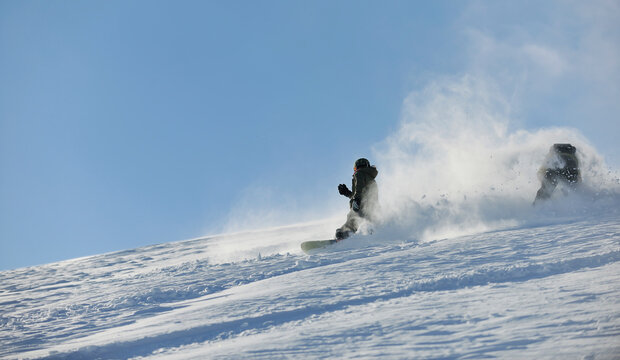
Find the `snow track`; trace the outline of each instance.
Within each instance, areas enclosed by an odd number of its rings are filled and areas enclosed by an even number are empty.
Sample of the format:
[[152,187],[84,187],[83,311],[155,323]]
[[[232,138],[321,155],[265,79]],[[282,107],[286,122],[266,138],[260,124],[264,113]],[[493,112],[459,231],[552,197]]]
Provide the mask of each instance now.
[[615,215],[603,220],[590,219],[543,226],[518,228],[422,243],[411,242],[337,246],[317,255],[281,254],[222,264],[211,264],[206,258],[211,238],[161,245],[0,273],[0,356],[8,358],[209,358],[348,358],[371,357],[404,358],[480,358],[484,357],[537,358],[617,358],[620,348],[620,221]]

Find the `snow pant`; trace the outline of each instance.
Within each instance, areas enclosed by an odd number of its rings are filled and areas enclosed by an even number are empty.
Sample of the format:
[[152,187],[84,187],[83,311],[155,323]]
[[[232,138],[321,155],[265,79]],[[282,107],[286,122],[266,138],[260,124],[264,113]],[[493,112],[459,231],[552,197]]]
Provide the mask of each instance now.
[[346,222],[339,228],[336,231],[335,237],[338,240],[344,239],[355,233],[357,231],[362,220],[362,217],[358,213],[353,210],[350,210],[347,216]]
[[554,190],[560,181],[568,185],[569,188],[573,190],[578,186],[580,179],[579,171],[576,169],[565,169],[547,169],[541,182],[541,186],[536,195],[534,203],[540,200],[548,199],[552,194]]

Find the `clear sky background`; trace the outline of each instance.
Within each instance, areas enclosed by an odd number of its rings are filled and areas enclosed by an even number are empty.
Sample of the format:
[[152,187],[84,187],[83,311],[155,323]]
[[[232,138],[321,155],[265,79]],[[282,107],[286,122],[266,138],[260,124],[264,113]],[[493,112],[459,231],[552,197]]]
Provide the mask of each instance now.
[[511,97],[518,126],[527,129],[561,126],[575,127],[593,143],[612,167],[620,165],[618,138],[620,131],[620,1],[214,1],[0,1],[0,269],[8,269],[232,230],[231,218],[244,216],[242,209],[290,208],[284,221],[304,221],[337,195],[336,184],[350,180],[353,161],[360,156],[371,156],[372,147],[398,129],[404,97],[438,78],[470,74],[490,79]]

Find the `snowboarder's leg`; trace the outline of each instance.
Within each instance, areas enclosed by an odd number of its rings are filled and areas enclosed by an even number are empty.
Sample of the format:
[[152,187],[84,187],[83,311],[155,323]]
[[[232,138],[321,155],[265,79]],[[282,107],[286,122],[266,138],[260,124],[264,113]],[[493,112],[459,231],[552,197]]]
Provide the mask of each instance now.
[[555,171],[548,169],[545,173],[545,175],[541,182],[541,188],[537,192],[534,204],[541,200],[548,199],[552,194],[557,185],[558,180],[557,179],[557,175]]
[[566,169],[563,169],[562,173],[561,173],[563,181],[567,184],[568,189],[572,190],[570,191],[575,191],[579,187],[581,180],[580,176],[579,171],[578,169],[570,168]]
[[359,226],[359,218],[357,214],[352,210],[347,214],[347,221],[341,227],[336,230],[335,236],[337,240],[341,240],[346,238],[355,233]]

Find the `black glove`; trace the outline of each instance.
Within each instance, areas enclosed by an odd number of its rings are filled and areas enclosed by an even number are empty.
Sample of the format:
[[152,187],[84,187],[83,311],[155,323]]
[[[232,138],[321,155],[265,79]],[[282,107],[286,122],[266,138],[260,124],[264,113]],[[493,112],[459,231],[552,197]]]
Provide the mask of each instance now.
[[338,190],[341,195],[349,197],[353,194],[352,193],[347,187],[345,184],[341,184],[339,185],[338,186]]

